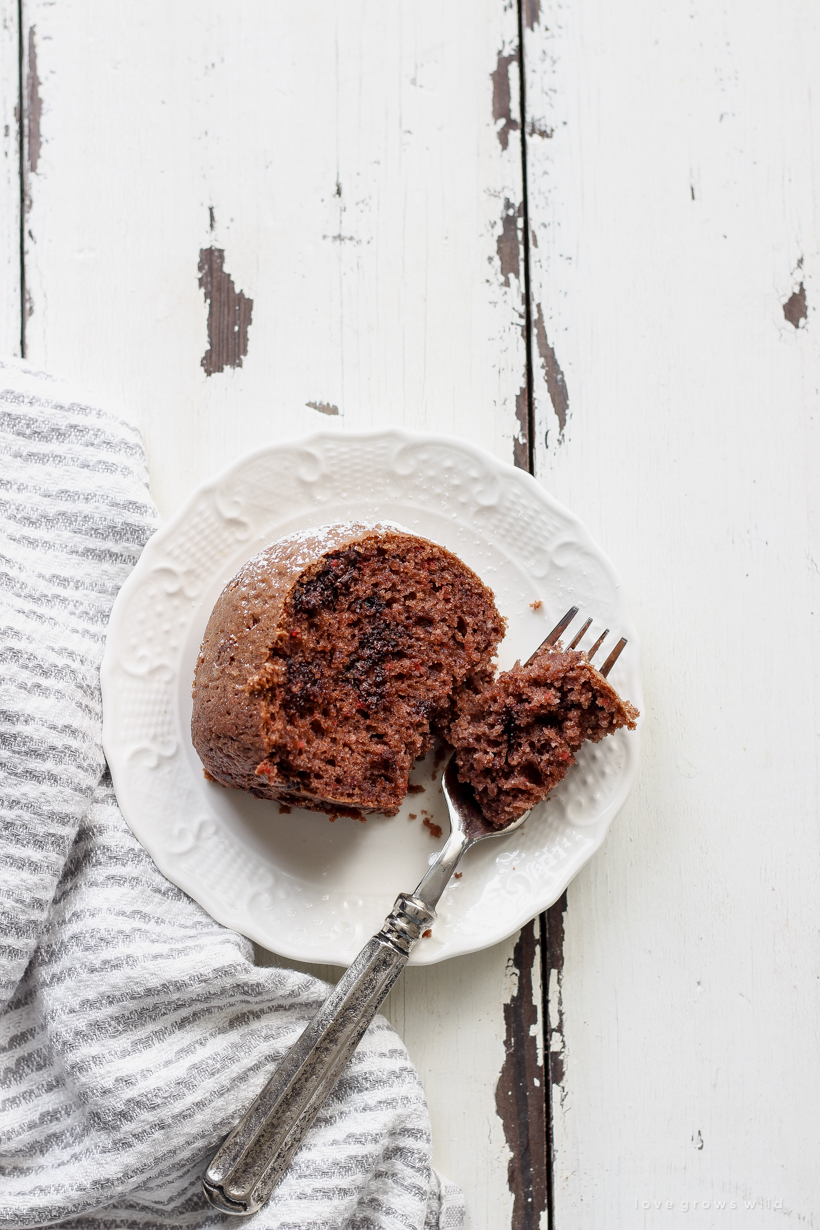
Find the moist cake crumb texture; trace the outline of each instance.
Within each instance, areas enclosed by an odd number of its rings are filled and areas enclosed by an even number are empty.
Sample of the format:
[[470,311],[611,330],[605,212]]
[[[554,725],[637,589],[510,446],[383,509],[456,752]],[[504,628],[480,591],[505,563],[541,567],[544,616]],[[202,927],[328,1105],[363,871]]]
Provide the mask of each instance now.
[[392,528],[349,523],[285,538],[251,560],[226,587],[215,607],[205,633],[194,680],[192,738],[207,773],[221,783],[290,805],[336,814],[395,813],[405,795],[412,766],[452,724],[462,688],[478,689],[493,678],[492,659],[505,629],[488,588],[456,556],[436,544]]
[[541,800],[563,778],[575,760],[575,753],[586,740],[596,742],[623,726],[634,729],[638,712],[630,703],[624,702],[583,653],[545,646],[528,665],[517,665],[474,691],[464,691],[458,701],[458,713],[447,734],[458,755],[459,778],[472,786],[485,818],[496,827],[504,827]]

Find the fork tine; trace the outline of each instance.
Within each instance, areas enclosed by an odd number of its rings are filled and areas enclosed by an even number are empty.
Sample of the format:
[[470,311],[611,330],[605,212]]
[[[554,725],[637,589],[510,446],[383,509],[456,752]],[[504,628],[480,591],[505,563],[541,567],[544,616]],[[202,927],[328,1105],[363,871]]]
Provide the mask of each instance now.
[[557,642],[563,632],[576,616],[578,612],[579,608],[573,605],[566,613],[547,636],[530,656],[527,660],[526,664],[530,664],[544,646],[552,646]]
[[[530,664],[544,647],[554,645],[578,613],[579,607],[573,606],[566,613],[528,659],[526,665]],[[600,674],[607,677],[628,642],[626,638],[621,638],[609,655],[600,670]],[[598,651],[611,630],[606,628],[589,650],[585,651],[586,659],[591,662],[594,656]],[[575,649],[591,625],[593,619],[588,618],[567,648]]]
[[621,638],[609,655],[602,667],[601,666],[600,672],[604,677],[608,676],[612,668],[628,642],[626,638]]
[[591,662],[594,656],[604,641],[610,630],[607,627],[591,648],[586,652],[587,660]]
[[544,640],[539,648],[545,645],[554,645],[577,614],[579,609],[578,607],[572,606],[556,625]]
[[592,619],[588,618],[572,641],[568,647],[570,650],[575,649],[592,623]]

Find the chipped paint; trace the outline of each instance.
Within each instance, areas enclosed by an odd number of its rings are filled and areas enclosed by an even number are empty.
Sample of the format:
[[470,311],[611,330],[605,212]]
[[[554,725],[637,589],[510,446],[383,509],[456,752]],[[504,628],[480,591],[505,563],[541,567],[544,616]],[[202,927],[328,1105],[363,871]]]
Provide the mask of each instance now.
[[548,1020],[546,1028],[549,1063],[549,1078],[550,1090],[558,1090],[562,1104],[564,1096],[564,1079],[566,1071],[563,1006],[564,930],[564,918],[567,907],[567,891],[546,911],[546,949]]
[[513,440],[513,460],[516,467],[525,470],[530,470],[529,427],[529,401],[527,385],[523,385],[516,396],[515,411],[519,431]]
[[538,303],[537,308],[535,326],[536,342],[551,402],[559,423],[559,438],[563,438],[569,411],[569,401],[565,377],[559,364],[554,350],[548,342],[542,308]]
[[805,288],[801,280],[798,290],[793,293],[783,306],[783,316],[796,329],[801,328],[801,323],[807,319],[807,304]]
[[325,402],[321,402],[307,401],[306,406],[326,415],[336,416],[340,414],[339,408],[333,404]]
[[542,978],[546,1001],[545,1039],[548,1068],[545,1102],[547,1146],[547,1190],[548,1224],[552,1228],[555,1223],[554,1194],[555,1122],[556,1100],[559,1108],[563,1108],[566,1092],[564,1081],[566,1073],[566,1054],[563,1005],[564,919],[567,907],[567,891],[541,916],[542,932],[543,970]]
[[509,970],[515,989],[509,1003],[504,1006],[505,1030],[505,1057],[496,1089],[496,1110],[504,1126],[505,1137],[512,1155],[508,1164],[508,1184],[514,1200],[511,1226],[516,1230],[538,1230],[547,1207],[547,1164],[543,1058],[538,1046],[541,987],[541,945],[536,933],[536,924],[530,923],[523,928],[515,945]]
[[541,0],[523,0],[523,11],[524,21],[527,28],[532,31],[540,23],[541,9]]
[[520,266],[518,220],[522,213],[522,206],[516,207],[505,197],[502,219],[502,230],[497,240],[497,250],[504,287],[509,287],[511,274],[520,282]]
[[497,123],[501,121],[501,127],[497,129],[497,136],[503,151],[508,148],[510,131],[518,131],[520,124],[511,114],[511,91],[509,75],[510,65],[518,60],[517,51],[505,55],[499,50],[496,68],[491,74],[493,86],[493,103],[492,108],[493,120]]
[[28,68],[26,86],[27,154],[29,171],[36,174],[41,150],[41,109],[40,86],[37,70],[36,39],[34,26],[29,28],[28,43]]
[[241,367],[248,348],[248,331],[252,318],[253,301],[241,291],[237,292],[231,277],[224,269],[224,250],[211,247],[200,250],[198,267],[200,288],[204,291],[205,300],[208,305],[208,332],[209,348],[202,357],[201,364],[207,377],[222,371],[227,367]]

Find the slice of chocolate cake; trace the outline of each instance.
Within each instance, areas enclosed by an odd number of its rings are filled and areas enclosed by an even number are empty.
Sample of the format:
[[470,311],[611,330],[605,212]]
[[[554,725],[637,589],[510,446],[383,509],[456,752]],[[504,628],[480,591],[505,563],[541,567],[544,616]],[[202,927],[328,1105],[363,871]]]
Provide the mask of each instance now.
[[622,699],[583,653],[558,647],[541,649],[528,665],[517,664],[492,682],[472,691],[464,690],[458,702],[458,715],[446,735],[456,749],[459,778],[473,787],[476,799],[487,821],[501,829],[541,800],[564,777],[575,759],[574,754],[586,740],[596,742],[623,726],[634,729],[638,711]]
[[208,623],[197,664],[193,692],[192,739],[207,773],[224,785],[248,790],[258,796],[333,814],[377,812],[394,815],[407,791],[410,768],[432,745],[434,734],[450,725],[456,697],[465,683],[474,688],[492,679],[491,662],[505,628],[490,591],[456,556],[434,543],[384,525],[338,524],[282,539],[247,563],[223,590]]

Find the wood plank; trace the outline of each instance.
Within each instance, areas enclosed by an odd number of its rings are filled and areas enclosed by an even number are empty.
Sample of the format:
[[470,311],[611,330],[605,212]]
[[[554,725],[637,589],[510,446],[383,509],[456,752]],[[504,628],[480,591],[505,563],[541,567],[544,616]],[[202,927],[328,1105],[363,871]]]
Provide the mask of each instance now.
[[[25,28],[34,28],[42,105],[40,161],[33,182],[26,260],[32,307],[27,333],[32,358],[80,379],[143,426],[157,501],[167,515],[211,473],[258,444],[322,428],[342,430],[395,423],[465,436],[509,461],[526,453],[526,354],[521,246],[522,195],[516,10],[500,0],[442,5],[426,0],[380,5],[371,0],[300,6],[149,1],[126,9],[95,0],[24,0]],[[472,1230],[538,1225],[543,1197],[543,1102],[538,944],[525,934],[484,953],[409,973],[386,1007],[408,1043],[431,1102],[437,1165],[465,1189]],[[513,1094],[528,1105],[527,1121],[507,1115],[512,1151],[497,1110],[496,1086],[502,1072],[501,1109]]]
[[[522,183],[516,118],[503,113],[517,102],[516,15],[498,0],[483,0],[480,20],[474,5],[405,4],[385,6],[366,0],[301,9],[253,3],[237,16],[231,5],[150,2],[136,10],[111,13],[109,5],[26,1],[26,26],[35,26],[43,104],[40,162],[32,202],[27,258],[33,314],[29,322],[30,351],[55,368],[80,375],[139,415],[146,439],[160,509],[169,513],[195,483],[260,441],[328,427],[353,428],[396,423],[464,434],[505,458],[513,457],[516,394],[524,382],[523,306],[517,244]],[[221,260],[225,293],[246,296],[247,352],[220,371],[203,369],[216,302],[206,303],[200,261]],[[93,313],[95,343],[88,346],[88,316]]]
[[816,194],[820,100],[813,82],[820,44],[817,6],[730,2],[713,7],[534,1],[526,37],[529,199],[533,239],[534,336],[539,478],[586,520],[620,570],[642,629],[648,709],[641,782],[603,849],[568,890],[562,969],[549,974],[556,1084],[553,1088],[555,1229],[724,1223],[713,1210],[755,1204],[759,1226],[779,1226],[784,1216],[813,1225],[820,1200],[816,1106],[820,1096],[817,789],[818,451],[816,306],[820,295]]
[[19,70],[18,4],[3,0],[0,4],[0,135],[2,139],[0,168],[0,353],[19,355],[21,351],[20,218],[21,195],[20,184],[20,161],[18,108],[20,87]]

